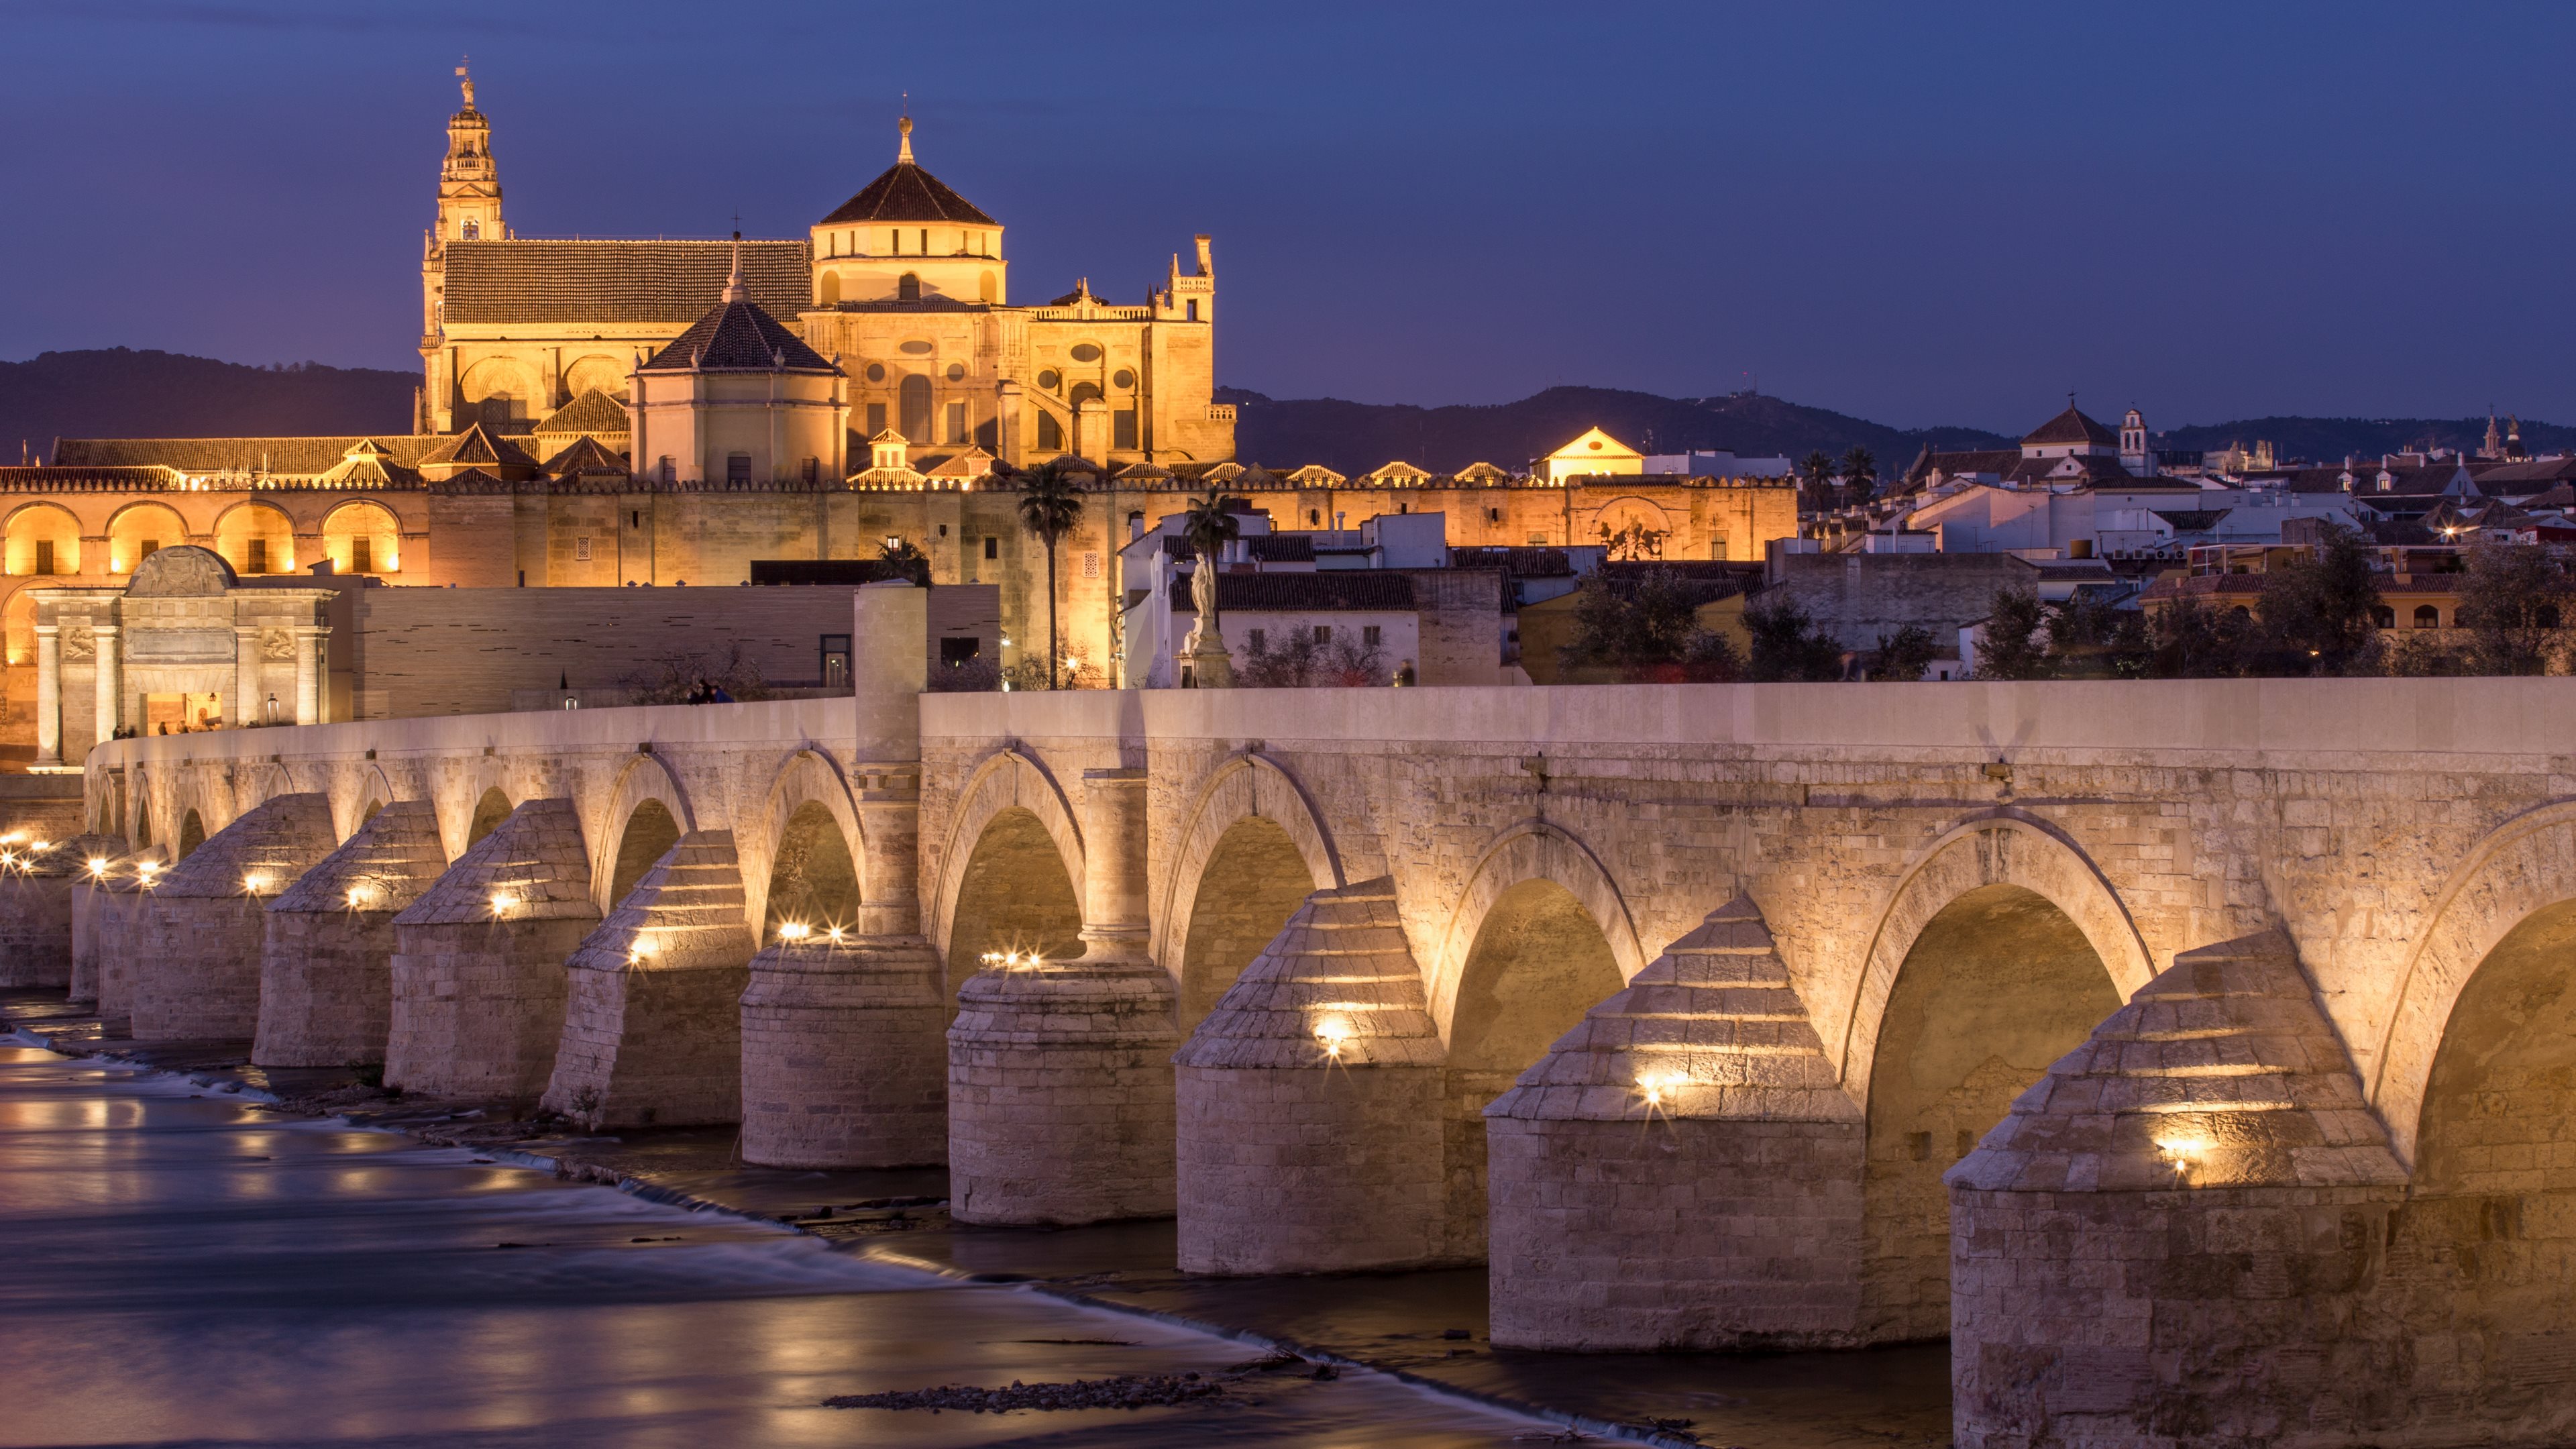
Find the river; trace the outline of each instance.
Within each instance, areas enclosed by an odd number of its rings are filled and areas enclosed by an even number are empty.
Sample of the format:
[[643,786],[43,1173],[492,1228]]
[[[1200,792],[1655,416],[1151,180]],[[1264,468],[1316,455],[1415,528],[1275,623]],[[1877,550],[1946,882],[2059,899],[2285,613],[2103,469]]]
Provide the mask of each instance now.
[[1226,1371],[1257,1352],[1225,1338],[1008,1286],[964,1282],[885,1263],[783,1228],[724,1213],[695,1212],[330,1122],[283,1118],[174,1078],[0,1045],[0,1445],[546,1446],[903,1445],[1147,1446],[1250,1445],[1424,1449],[1528,1443],[1555,1428],[1358,1369],[1324,1380],[1282,1368],[1242,1375],[1221,1401],[1162,1408],[975,1413],[823,1408],[826,1397],[928,1388]]

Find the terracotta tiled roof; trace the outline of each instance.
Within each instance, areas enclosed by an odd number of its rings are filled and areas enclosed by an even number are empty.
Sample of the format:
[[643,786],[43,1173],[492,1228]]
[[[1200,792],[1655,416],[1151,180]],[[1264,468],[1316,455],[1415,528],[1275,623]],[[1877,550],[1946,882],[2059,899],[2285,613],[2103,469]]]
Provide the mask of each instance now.
[[[602,241],[504,240],[446,242],[444,316],[450,323],[514,323],[546,321],[689,324],[723,290],[732,265],[733,245],[727,241]],[[753,301],[789,316],[810,306],[812,294],[810,246],[805,241],[746,241],[740,245],[745,283]]]
[[2041,445],[2048,446],[2091,444],[2116,447],[2120,439],[2115,432],[2071,406],[2026,436],[2022,441],[2025,446]]
[[539,467],[537,460],[506,438],[497,438],[487,432],[479,421],[447,438],[419,458],[417,466],[463,466],[473,468],[522,468],[533,470]]
[[1315,555],[1312,538],[1301,534],[1268,534],[1252,536],[1243,540],[1249,555],[1260,562],[1272,563],[1313,562]]
[[605,446],[595,437],[584,434],[546,461],[544,466],[546,473],[559,477],[582,474],[613,474],[623,477],[629,470],[625,459]]
[[588,390],[533,426],[531,433],[540,437],[578,434],[623,436],[629,432],[630,422],[625,406],[599,389]]
[[100,467],[80,466],[22,467],[0,467],[0,492],[84,492],[153,491],[176,488],[185,476],[161,466]]
[[[288,475],[319,475],[340,463],[352,447],[372,440],[359,435],[295,437],[58,439],[55,450],[55,464],[95,468],[164,466],[192,474],[261,469]],[[378,435],[371,439],[383,448],[386,462],[408,467],[416,465],[422,456],[448,440],[438,435]]]
[[914,162],[899,161],[817,224],[822,225],[881,223],[939,223],[990,226],[1001,225]]
[[718,303],[644,365],[645,370],[835,371],[839,370],[755,302]]
[[[1409,611],[1415,607],[1411,578],[1400,573],[1365,570],[1308,573],[1225,573],[1218,578],[1218,610],[1289,611]],[[1175,594],[1186,594],[1186,584],[1176,579]]]

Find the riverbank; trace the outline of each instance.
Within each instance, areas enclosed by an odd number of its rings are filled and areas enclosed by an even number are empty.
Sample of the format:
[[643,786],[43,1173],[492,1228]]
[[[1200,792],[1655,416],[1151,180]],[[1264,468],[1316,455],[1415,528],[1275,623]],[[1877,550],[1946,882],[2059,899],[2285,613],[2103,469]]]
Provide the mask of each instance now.
[[948,1219],[944,1171],[819,1172],[756,1168],[738,1161],[733,1128],[582,1134],[501,1103],[429,1102],[386,1095],[361,1072],[342,1069],[267,1070],[247,1063],[247,1043],[141,1043],[48,992],[0,992],[0,1020],[63,1052],[180,1073],[205,1093],[287,1116],[332,1117],[581,1181],[611,1184],[647,1200],[765,1219],[878,1263],[928,1269],[962,1283],[1020,1284],[1065,1301],[1280,1346],[1313,1359],[1377,1369],[1437,1391],[1630,1442],[1800,1449],[1946,1445],[1949,1425],[1947,1352],[1937,1345],[1853,1353],[1774,1355],[1556,1355],[1493,1348],[1488,1338],[1484,1270],[1221,1279],[1178,1274],[1169,1220],[1063,1229],[979,1228]]

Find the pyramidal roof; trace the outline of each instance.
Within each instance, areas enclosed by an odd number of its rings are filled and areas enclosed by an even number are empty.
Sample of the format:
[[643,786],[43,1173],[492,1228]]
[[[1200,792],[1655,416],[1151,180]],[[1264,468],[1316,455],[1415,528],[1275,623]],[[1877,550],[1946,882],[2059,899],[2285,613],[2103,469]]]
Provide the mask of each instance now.
[[599,914],[590,901],[590,869],[578,817],[569,799],[547,798],[523,801],[497,828],[467,849],[394,919],[397,927],[529,919],[597,919]]
[[1624,989],[1601,1002],[1485,1110],[1485,1116],[1548,1120],[1646,1120],[1652,1117],[1856,1123],[1862,1119],[1798,996],[1766,924],[1750,896],[1738,895],[1637,974]]
[[910,141],[912,122],[907,117],[900,122],[901,143],[897,162],[820,222],[822,226],[876,223],[940,223],[999,227],[999,223],[919,166],[913,159]]
[[513,467],[533,470],[538,467],[536,460],[508,440],[490,434],[479,420],[422,455],[417,466]]
[[750,960],[756,946],[745,920],[746,894],[731,831],[685,833],[650,866],[601,924],[586,936],[567,963],[572,968],[600,970],[671,970],[710,966],[740,967]]
[[2269,932],[2183,954],[2019,1098],[1977,1149],[1944,1175],[1952,1186],[1991,1191],[2143,1191],[2236,1186],[2336,1186],[2402,1183],[2406,1180],[2340,1039],[2319,1007],[2287,937]]
[[272,894],[283,889],[331,851],[336,842],[327,798],[319,793],[294,793],[269,798],[212,835],[157,880],[154,893],[164,897],[215,898]]
[[1420,972],[1400,924],[1392,880],[1382,878],[1312,893],[1249,966],[1173,1058],[1175,1066],[1244,1069],[1439,1065],[1444,1058],[1438,1031],[1428,1012]]
[[2026,446],[2092,444],[2117,447],[2119,440],[2118,435],[2101,423],[2082,413],[2071,403],[2065,410],[2026,436],[2021,442]]
[[594,436],[585,433],[546,461],[545,471],[557,477],[565,477],[580,474],[626,474],[629,470],[623,457],[609,449]]
[[390,802],[377,811],[345,842],[300,876],[269,908],[281,912],[336,913],[351,910],[394,913],[412,904],[447,867],[434,807],[427,799]]
[[590,388],[533,426],[530,431],[537,436],[584,434],[624,436],[630,431],[630,420],[625,406],[598,388]]
[[756,303],[746,300],[721,301],[643,366],[644,370],[835,371],[839,369]]

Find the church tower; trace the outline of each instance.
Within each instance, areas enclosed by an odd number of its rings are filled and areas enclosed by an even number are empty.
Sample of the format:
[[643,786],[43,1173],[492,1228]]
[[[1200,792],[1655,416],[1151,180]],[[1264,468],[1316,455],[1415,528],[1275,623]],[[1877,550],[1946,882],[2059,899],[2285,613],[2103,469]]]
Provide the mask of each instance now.
[[448,122],[449,146],[441,171],[436,236],[439,241],[501,239],[507,236],[502,217],[502,194],[490,148],[490,126],[487,118],[477,109],[468,66],[455,68],[462,89],[463,106]]

